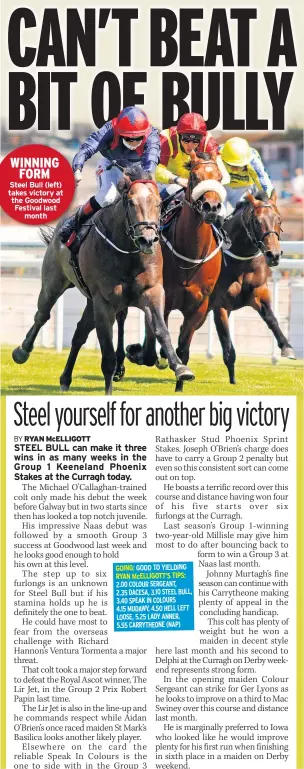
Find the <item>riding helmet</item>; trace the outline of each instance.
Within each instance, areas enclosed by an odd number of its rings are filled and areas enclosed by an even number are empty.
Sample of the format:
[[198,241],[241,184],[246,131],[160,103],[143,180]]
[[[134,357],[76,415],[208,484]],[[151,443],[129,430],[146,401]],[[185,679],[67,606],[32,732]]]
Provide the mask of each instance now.
[[224,162],[230,165],[235,166],[243,167],[249,164],[252,156],[252,150],[250,146],[246,140],[238,137],[234,137],[226,141],[221,151],[221,156]]
[[204,136],[206,134],[207,130],[206,124],[204,118],[200,114],[196,113],[184,113],[179,120],[176,127],[177,133],[180,135],[195,134],[200,136]]
[[151,127],[147,116],[145,112],[135,106],[125,107],[118,115],[116,125],[116,130],[119,135],[123,137],[139,137],[146,136]]

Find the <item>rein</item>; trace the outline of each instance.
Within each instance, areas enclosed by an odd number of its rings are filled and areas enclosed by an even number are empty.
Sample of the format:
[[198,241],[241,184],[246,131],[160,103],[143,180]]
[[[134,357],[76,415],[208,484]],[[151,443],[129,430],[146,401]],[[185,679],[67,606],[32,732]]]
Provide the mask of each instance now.
[[[152,184],[158,190],[157,184],[154,180],[144,179],[145,180],[139,179],[131,182],[127,190],[122,197],[123,204],[126,215],[127,225],[126,232],[127,236],[131,239],[136,247],[137,243],[136,228],[146,226],[155,231],[155,239],[159,237],[159,227],[156,223],[143,220],[132,224],[129,213],[129,206],[128,193],[131,187],[135,184],[143,183],[144,184]],[[124,250],[120,248],[112,241],[99,229],[94,221],[92,223],[96,231],[103,240],[110,245],[113,249],[122,254],[129,255],[143,252],[143,248],[132,250]],[[113,163],[114,166],[119,164]]]
[[[219,232],[213,224],[211,229],[213,229],[218,239],[218,244],[216,249],[215,249],[209,254],[205,257],[201,259],[193,259],[186,257],[175,250],[173,246],[161,232],[160,238],[164,241],[166,245],[176,257],[185,261],[191,263],[191,265],[199,266],[207,262],[213,258],[218,252],[222,247],[223,241]],[[180,266],[181,269],[188,270],[192,267],[184,267]]]
[[113,243],[110,239],[106,237],[104,233],[101,232],[95,223],[96,222],[92,222],[93,225],[98,234],[103,238],[105,242],[106,242],[113,248],[120,253],[125,254],[131,254],[140,253],[140,250],[126,251],[121,249]]
[[[197,268],[201,265],[206,263],[212,259],[221,249],[223,245],[223,240],[219,232],[214,225],[211,224],[213,230],[216,235],[218,244],[216,248],[210,253],[205,256],[201,259],[192,259],[183,255],[176,251],[176,250],[169,240],[164,236],[163,232],[160,233],[160,237],[173,254],[173,255],[182,260],[191,264],[191,267],[182,267],[180,264],[180,269],[185,270],[193,269],[193,265]],[[188,206],[201,216],[202,220],[205,221],[206,215],[206,211],[203,210],[203,202],[199,198],[193,202],[185,196],[184,201]],[[194,169],[202,165],[213,165],[217,167],[216,161],[209,159],[199,159],[195,164],[191,166],[190,172],[189,183],[186,193],[187,194],[188,190],[192,198],[194,189],[191,182],[191,174]],[[197,184],[204,183],[207,185],[209,181],[211,190],[215,185],[215,184],[221,186],[219,182],[211,179],[204,182],[200,182]],[[220,191],[216,190],[219,196],[220,198]],[[176,227],[176,219],[173,226]],[[205,192],[208,191],[206,186]]]

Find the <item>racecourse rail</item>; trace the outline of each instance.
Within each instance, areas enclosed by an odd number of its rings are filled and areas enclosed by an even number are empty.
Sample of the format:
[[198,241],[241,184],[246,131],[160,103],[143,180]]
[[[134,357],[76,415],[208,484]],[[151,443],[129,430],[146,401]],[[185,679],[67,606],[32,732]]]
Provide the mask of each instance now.
[[[25,250],[43,248],[38,228],[2,226],[0,245],[2,251],[10,253],[1,257],[1,266],[5,268],[14,268],[21,267],[26,268],[41,267],[43,260],[41,256],[27,256]],[[273,298],[272,303],[274,314],[278,316],[279,292],[279,283],[282,270],[296,271],[304,271],[304,241],[281,241],[281,246],[284,256],[280,261],[279,266],[272,269],[273,279]],[[57,302],[56,306],[55,327],[55,346],[57,351],[63,351],[64,294]],[[209,313],[207,322],[208,332],[207,357],[213,358],[213,340],[214,326],[213,313]],[[273,336],[272,349],[272,363],[277,363],[279,352],[275,338]],[[229,322],[232,340],[234,335],[234,313],[232,313]],[[301,254],[301,258],[284,258],[289,253]],[[143,333],[144,324],[140,326]]]

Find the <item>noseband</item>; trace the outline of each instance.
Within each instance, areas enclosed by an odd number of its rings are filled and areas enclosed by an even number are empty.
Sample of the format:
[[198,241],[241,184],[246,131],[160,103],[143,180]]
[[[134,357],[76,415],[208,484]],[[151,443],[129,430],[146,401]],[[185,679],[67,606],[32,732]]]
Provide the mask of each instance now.
[[[279,227],[282,221],[280,216],[273,211],[273,207],[268,204],[265,205],[257,206],[252,208],[249,215],[247,224],[244,217],[245,211],[241,212],[241,221],[246,233],[247,237],[254,247],[261,250],[265,257],[266,252],[266,248],[264,243],[264,239],[271,234],[275,234],[280,242],[280,232],[270,229],[259,235],[259,240],[255,231],[255,223],[259,220],[254,217],[254,212],[259,209],[270,208],[271,210],[279,221]],[[281,232],[281,226],[280,229]]]
[[[159,225],[154,222],[143,220],[133,223],[132,222],[130,217],[129,206],[130,201],[129,198],[129,192],[131,188],[134,184],[151,184],[158,190],[157,183],[153,180],[143,179],[145,180],[139,179],[131,182],[127,189],[123,194],[123,203],[125,211],[127,223],[126,231],[127,235],[132,241],[137,248],[140,246],[138,239],[140,236],[140,232],[136,233],[136,228],[142,227],[146,227],[150,229],[153,229],[155,234],[154,238],[154,242],[157,242],[159,239]],[[143,250],[141,246],[140,250]]]
[[[198,214],[205,221],[207,217],[209,212],[204,209],[205,201],[203,200],[205,192],[201,197],[194,201],[193,200],[189,200],[185,196],[185,201],[188,206]],[[217,167],[216,161],[212,160],[205,160],[201,159],[193,165],[190,170],[189,186],[190,196],[192,197],[193,191],[197,185],[193,185],[192,180],[192,173],[194,169],[202,165],[212,165]],[[199,180],[198,184],[202,181],[206,180]],[[214,181],[213,179],[209,181]]]

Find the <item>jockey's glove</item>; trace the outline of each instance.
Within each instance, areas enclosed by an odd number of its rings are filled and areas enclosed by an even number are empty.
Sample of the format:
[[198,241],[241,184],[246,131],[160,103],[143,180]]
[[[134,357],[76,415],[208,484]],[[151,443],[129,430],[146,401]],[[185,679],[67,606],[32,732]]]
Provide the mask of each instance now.
[[178,176],[175,176],[173,180],[175,183],[184,188],[186,188],[188,184],[188,180],[186,178]]
[[74,172],[74,176],[76,187],[79,184],[82,178],[82,172],[79,168]]

